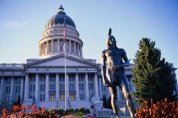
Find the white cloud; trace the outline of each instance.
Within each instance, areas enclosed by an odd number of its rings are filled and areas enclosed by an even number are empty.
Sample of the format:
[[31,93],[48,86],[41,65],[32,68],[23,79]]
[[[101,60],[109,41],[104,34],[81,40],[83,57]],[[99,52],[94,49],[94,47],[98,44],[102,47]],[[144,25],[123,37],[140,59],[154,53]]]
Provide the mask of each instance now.
[[42,22],[40,21],[22,21],[24,22],[16,21],[8,21],[0,24],[1,28],[14,29],[20,29],[25,27],[25,26],[37,23]]

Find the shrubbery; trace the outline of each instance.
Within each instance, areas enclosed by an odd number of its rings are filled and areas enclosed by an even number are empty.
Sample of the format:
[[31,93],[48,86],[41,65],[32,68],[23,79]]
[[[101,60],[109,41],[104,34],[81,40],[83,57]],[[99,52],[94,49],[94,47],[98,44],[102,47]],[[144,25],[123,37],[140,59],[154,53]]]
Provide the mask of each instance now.
[[138,109],[137,108],[136,117],[139,118],[178,118],[178,101],[175,101],[171,102],[166,99],[165,99],[160,102],[153,103],[153,101],[151,101],[151,105],[149,107],[149,105],[145,100],[143,107],[142,107]]
[[89,110],[84,108],[76,109],[67,109],[66,111],[62,109],[57,109],[59,110],[54,109],[48,110],[50,111],[45,110],[44,106],[43,106],[40,108],[38,110],[35,104],[31,106],[15,105],[12,107],[12,111],[11,113],[7,113],[9,112],[4,108],[2,111],[2,117],[4,118],[8,118],[8,116],[15,118],[27,118],[31,117],[40,118],[55,118],[71,114],[72,115],[76,116],[77,117],[81,117],[86,114],[90,113],[90,111]]

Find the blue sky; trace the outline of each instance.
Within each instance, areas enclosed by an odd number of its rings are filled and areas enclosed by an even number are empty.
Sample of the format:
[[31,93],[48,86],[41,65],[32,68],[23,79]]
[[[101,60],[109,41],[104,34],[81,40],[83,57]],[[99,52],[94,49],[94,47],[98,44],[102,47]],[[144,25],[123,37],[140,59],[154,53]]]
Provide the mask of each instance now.
[[100,58],[102,50],[106,48],[106,41],[108,29],[111,27],[113,30],[113,34],[117,40],[117,46],[123,48],[127,51],[128,56],[132,61],[135,56],[135,54],[138,49],[138,45],[139,41],[142,37],[146,37],[150,38],[156,42],[156,47],[160,48],[162,53],[162,57],[165,57],[168,62],[173,63],[176,68],[178,67],[178,12],[178,0],[96,0],[35,0],[1,0],[0,3],[0,63],[25,63],[27,58],[39,58],[38,53],[39,55],[38,42],[40,39],[45,26],[49,19],[51,17],[56,14],[59,7],[62,4],[65,10],[66,14],[70,16],[73,19],[80,34],[80,38],[82,39],[84,43],[83,50],[84,58],[92,58],[97,59],[97,62],[101,62]]

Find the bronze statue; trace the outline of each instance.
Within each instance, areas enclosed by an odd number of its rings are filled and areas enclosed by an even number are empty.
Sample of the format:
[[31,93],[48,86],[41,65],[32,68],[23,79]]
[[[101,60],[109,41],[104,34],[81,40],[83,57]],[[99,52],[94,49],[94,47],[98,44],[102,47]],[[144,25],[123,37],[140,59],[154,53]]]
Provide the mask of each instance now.
[[108,44],[108,49],[102,51],[102,72],[103,82],[106,87],[109,87],[109,89],[111,96],[111,104],[113,111],[116,115],[118,117],[119,117],[118,110],[118,108],[116,104],[117,102],[117,91],[116,87],[119,86],[126,100],[126,104],[128,108],[131,118],[134,118],[134,107],[133,103],[129,90],[128,83],[126,77],[124,73],[124,67],[129,66],[129,64],[130,64],[126,54],[125,50],[117,47],[115,37],[111,35],[111,27],[109,30],[108,37],[107,46]]

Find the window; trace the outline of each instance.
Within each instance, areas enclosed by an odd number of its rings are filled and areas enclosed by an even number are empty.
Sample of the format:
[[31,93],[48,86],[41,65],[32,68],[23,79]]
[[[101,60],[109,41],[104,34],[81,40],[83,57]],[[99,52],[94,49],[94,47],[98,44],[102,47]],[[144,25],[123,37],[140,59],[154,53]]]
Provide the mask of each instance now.
[[30,93],[30,98],[32,99],[36,98],[35,97],[34,93]]
[[69,91],[75,91],[75,84],[69,84]]
[[91,83],[89,83],[89,90],[93,90],[93,84]]
[[61,82],[64,81],[64,78],[59,78],[60,83]]
[[35,74],[30,74],[29,77],[29,81],[31,82],[35,82]]
[[21,83],[21,79],[19,78],[15,78],[14,83],[15,84],[20,84]]
[[57,43],[58,43],[56,38],[53,43],[53,52],[57,52]]
[[9,95],[5,96],[5,99],[6,97],[5,101],[8,101],[9,103],[10,97]]
[[61,81],[59,82],[64,81],[64,74],[60,74],[59,77],[59,81]]
[[76,52],[78,55],[78,43],[76,43]]
[[64,101],[65,99],[65,95],[66,94],[62,93],[60,95],[60,101]]
[[50,82],[56,82],[56,75],[54,74],[50,74],[49,79]]
[[20,86],[15,86],[15,93],[20,93]]
[[55,82],[56,79],[54,78],[50,78],[50,82]]
[[4,82],[5,80],[5,84],[11,84],[11,79],[9,78],[5,78]]
[[60,91],[64,91],[65,89],[65,85],[64,84],[60,84],[59,87]]
[[74,41],[71,41],[71,52],[74,52]]
[[41,82],[45,82],[46,79],[44,74],[43,74],[39,76],[39,81]]
[[75,74],[70,74],[69,76],[69,80],[70,82],[74,82],[75,80]]
[[5,88],[5,92],[8,93],[10,93],[10,86],[6,86]]
[[93,81],[94,77],[91,73],[88,77],[88,81]]
[[80,100],[84,100],[85,99],[84,94],[85,93],[80,93],[79,98],[80,96]]
[[49,41],[48,44],[48,52],[49,54],[52,50],[51,41]]
[[34,92],[35,90],[35,86],[36,85],[32,84],[30,86],[30,92]]
[[79,74],[79,81],[84,81],[85,75],[83,74]]
[[50,91],[55,91],[56,89],[56,88],[55,84],[50,84]]
[[63,45],[64,43],[63,39],[60,39],[59,42],[59,50],[62,51],[63,51]]
[[40,94],[40,101],[45,101],[45,94]]
[[45,84],[41,84],[40,87],[40,91],[45,91]]
[[50,96],[50,101],[55,101],[55,95],[53,94],[51,95]]
[[79,53],[80,57],[82,54],[81,50],[81,46],[79,44]]
[[79,84],[79,90],[84,90],[84,84]]
[[69,52],[69,40],[66,40],[66,51]]
[[70,95],[70,101],[74,101],[75,99],[75,94],[73,93],[71,94]]

